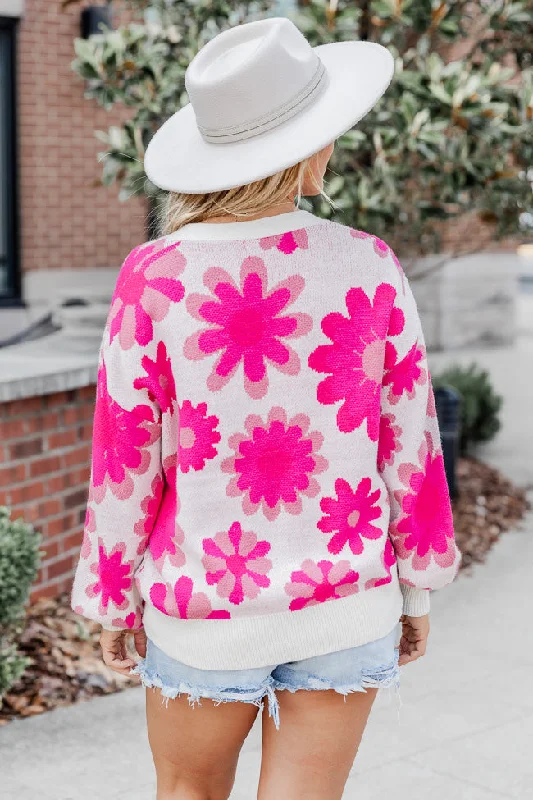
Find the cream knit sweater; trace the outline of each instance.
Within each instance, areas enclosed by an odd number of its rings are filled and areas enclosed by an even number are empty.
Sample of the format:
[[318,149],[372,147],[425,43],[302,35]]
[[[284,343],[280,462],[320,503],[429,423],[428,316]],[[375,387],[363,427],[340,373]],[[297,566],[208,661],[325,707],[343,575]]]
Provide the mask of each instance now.
[[177,234],[141,245],[128,256],[119,275],[100,354],[93,446],[93,464],[84,538],[73,590],[73,608],[109,628],[144,628],[162,650],[186,664],[205,669],[241,669],[281,663],[356,646],[387,635],[403,612],[419,616],[429,609],[428,593],[452,581],[459,565],[434,403],[420,323],[409,284],[392,250],[376,237],[298,211],[252,222],[186,225]]

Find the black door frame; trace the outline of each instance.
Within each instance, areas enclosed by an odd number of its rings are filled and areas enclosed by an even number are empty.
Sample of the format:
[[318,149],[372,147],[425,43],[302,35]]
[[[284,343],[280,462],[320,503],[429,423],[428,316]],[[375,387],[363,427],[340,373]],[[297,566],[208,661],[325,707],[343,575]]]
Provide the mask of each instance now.
[[17,48],[16,43],[18,22],[16,18],[0,17],[0,35],[6,48],[7,56],[7,95],[5,99],[6,113],[0,122],[4,127],[6,175],[1,177],[5,181],[6,197],[5,222],[7,231],[7,290],[0,293],[0,307],[22,306],[21,291],[19,212],[18,169],[16,79]]

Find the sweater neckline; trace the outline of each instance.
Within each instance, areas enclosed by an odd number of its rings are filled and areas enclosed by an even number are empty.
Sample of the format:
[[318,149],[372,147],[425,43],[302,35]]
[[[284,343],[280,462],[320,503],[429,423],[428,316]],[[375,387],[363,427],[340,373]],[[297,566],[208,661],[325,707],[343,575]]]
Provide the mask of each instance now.
[[323,220],[304,210],[300,210],[249,221],[221,223],[210,223],[206,222],[188,223],[167,238],[168,241],[197,240],[201,241],[210,240],[218,241],[245,240],[256,239],[285,233],[321,223]]

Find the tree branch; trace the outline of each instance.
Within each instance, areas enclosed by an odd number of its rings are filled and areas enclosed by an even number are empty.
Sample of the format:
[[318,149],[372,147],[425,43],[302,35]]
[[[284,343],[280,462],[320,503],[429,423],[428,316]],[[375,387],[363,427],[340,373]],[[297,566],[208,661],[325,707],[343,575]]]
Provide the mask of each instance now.
[[370,0],[361,0],[360,5],[361,13],[359,29],[360,40],[367,40],[370,38],[371,26],[371,4]]

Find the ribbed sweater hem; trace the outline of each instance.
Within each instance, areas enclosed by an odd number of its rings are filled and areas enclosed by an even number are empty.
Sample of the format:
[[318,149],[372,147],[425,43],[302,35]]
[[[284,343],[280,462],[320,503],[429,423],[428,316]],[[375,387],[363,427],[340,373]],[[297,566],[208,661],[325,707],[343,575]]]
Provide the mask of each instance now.
[[384,637],[392,630],[402,614],[403,599],[397,578],[391,583],[339,599],[319,604],[297,611],[286,611],[268,615],[248,616],[233,619],[199,620],[182,620],[165,615],[147,601],[143,617],[146,634],[168,656],[194,668],[216,670],[242,670],[286,663],[355,647]]
[[403,596],[403,613],[414,617],[423,616],[429,613],[430,609],[430,591],[426,589],[420,589],[403,584],[400,585]]

